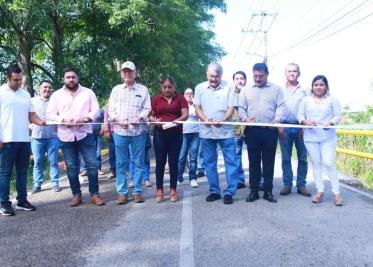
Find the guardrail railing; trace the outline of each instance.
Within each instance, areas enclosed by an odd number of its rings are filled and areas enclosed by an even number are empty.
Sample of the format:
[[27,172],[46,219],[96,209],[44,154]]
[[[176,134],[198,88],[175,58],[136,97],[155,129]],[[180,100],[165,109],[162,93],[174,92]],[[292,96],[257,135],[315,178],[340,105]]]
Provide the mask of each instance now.
[[[364,152],[360,152],[352,150],[339,148],[337,146],[336,151],[339,153],[360,157],[373,160],[373,154]],[[373,131],[353,130],[349,130],[339,129],[336,131],[338,135],[354,135],[369,136],[373,136]]]

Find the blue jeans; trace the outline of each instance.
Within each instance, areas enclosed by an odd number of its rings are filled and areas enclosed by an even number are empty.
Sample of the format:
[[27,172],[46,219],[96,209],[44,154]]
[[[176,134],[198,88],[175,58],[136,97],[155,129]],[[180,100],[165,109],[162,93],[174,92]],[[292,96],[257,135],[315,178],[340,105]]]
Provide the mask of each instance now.
[[114,132],[110,132],[110,137],[111,137],[108,142],[109,156],[109,164],[111,169],[116,169],[116,164],[115,149],[114,136],[113,138]]
[[197,171],[204,172],[205,172],[204,160],[203,153],[203,148],[202,143],[200,138],[200,140],[198,149],[197,160]]
[[116,181],[117,193],[120,195],[128,195],[127,181],[127,177],[125,174],[126,166],[128,166],[130,159],[129,155],[130,145],[133,158],[134,170],[134,174],[132,180],[134,187],[133,195],[142,193],[142,177],[144,169],[145,146],[146,138],[146,131],[136,136],[124,136],[114,133],[115,150],[116,158],[116,168],[117,176]]
[[217,162],[218,158],[217,149],[217,144],[219,144],[223,154],[224,160],[226,177],[227,187],[224,191],[224,195],[233,195],[237,192],[238,172],[238,163],[236,159],[235,146],[234,142],[234,138],[216,139],[211,139],[201,138],[201,142],[203,147],[204,162],[209,185],[210,193],[220,194],[219,178],[217,170]]
[[164,172],[166,163],[168,158],[168,162],[170,177],[170,188],[176,189],[177,184],[178,170],[178,161],[181,148],[182,144],[182,133],[174,132],[168,132],[161,129],[155,128],[153,141],[154,143],[154,149],[156,161],[156,166],[155,170],[156,176],[156,185],[157,189],[163,188]]
[[57,137],[52,138],[33,138],[31,141],[31,147],[34,159],[33,172],[34,187],[40,187],[44,180],[44,171],[45,153],[47,152],[48,159],[50,166],[49,175],[51,180],[52,186],[58,186],[59,182],[59,174],[58,157],[59,141]]
[[244,171],[242,165],[242,153],[243,141],[244,143],[243,137],[236,137],[236,136],[234,137],[235,145],[236,159],[239,165],[238,170],[238,182],[244,184],[245,182],[245,178]]
[[93,195],[98,195],[99,191],[98,180],[98,175],[96,161],[96,145],[94,139],[93,134],[87,134],[87,136],[82,139],[78,141],[66,142],[60,140],[60,144],[67,167],[67,174],[71,189],[74,196],[81,196],[81,187],[79,179],[79,152],[86,164],[89,184],[89,192]]
[[[143,176],[143,180],[145,181],[149,181],[150,177],[150,163],[149,152],[150,148],[145,148],[145,150],[144,157],[145,155],[144,161],[145,167],[144,165]],[[132,178],[134,175],[134,166],[132,157],[132,153],[131,146],[130,147],[130,157],[129,170]]]
[[16,180],[17,200],[21,202],[27,200],[27,172],[29,164],[31,148],[30,150],[30,142],[10,142],[8,143],[3,143],[3,147],[0,151],[0,203],[4,202],[9,201],[10,187],[10,180],[13,171],[13,167],[15,166],[16,172]]
[[307,151],[303,139],[300,134],[301,129],[297,128],[285,128],[285,140],[280,140],[280,144],[282,157],[282,164],[283,180],[284,186],[292,187],[293,183],[293,173],[291,161],[293,145],[294,143],[296,148],[298,161],[297,174],[297,187],[300,188],[305,187],[306,183],[306,179],[308,167],[307,156]]
[[196,133],[184,133],[183,136],[183,141],[178,161],[178,181],[182,182],[183,180],[183,175],[185,167],[186,160],[189,153],[189,180],[197,179],[196,175],[197,169],[197,157],[200,140],[199,138],[199,134],[198,132]]
[[[102,164],[102,158],[101,154],[102,146],[102,136],[95,134],[93,134],[94,141],[96,146],[96,163],[98,170],[101,170]],[[85,162],[83,160],[82,169],[85,170],[87,169]]]

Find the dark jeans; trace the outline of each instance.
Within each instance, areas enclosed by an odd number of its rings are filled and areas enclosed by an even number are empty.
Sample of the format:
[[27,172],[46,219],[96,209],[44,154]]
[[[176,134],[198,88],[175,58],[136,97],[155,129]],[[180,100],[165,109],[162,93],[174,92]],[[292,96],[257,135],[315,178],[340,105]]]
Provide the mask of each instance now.
[[27,200],[27,172],[29,164],[31,149],[30,142],[10,142],[8,143],[3,143],[3,147],[0,151],[0,201],[1,203],[9,201],[10,187],[10,180],[13,171],[13,167],[15,166],[16,172],[16,180],[17,200],[20,202]]
[[156,171],[156,185],[157,189],[163,188],[164,173],[166,161],[168,156],[168,161],[170,177],[170,188],[176,189],[177,184],[178,168],[178,161],[183,139],[182,133],[170,133],[166,132],[161,129],[155,128],[154,135],[154,141],[153,139],[156,162],[155,173]]
[[272,192],[273,184],[273,180],[275,159],[278,136],[278,132],[277,128],[271,129],[267,127],[246,127],[245,132],[245,141],[247,145],[248,154],[249,160],[249,176],[250,186],[251,190],[257,191],[260,182],[261,172],[261,163],[263,167],[263,172],[264,182],[263,187],[264,191]]
[[86,164],[89,184],[89,192],[93,195],[97,195],[99,191],[98,180],[98,175],[96,161],[96,144],[94,140],[93,134],[88,134],[86,137],[78,141],[68,142],[64,142],[60,140],[60,144],[67,167],[67,174],[73,196],[77,196],[81,195],[81,188],[79,180],[79,152],[83,158],[83,159]]
[[111,169],[116,169],[116,163],[115,148],[114,137],[113,139],[114,132],[110,132],[110,137],[111,137],[109,141],[108,140],[109,156],[109,164]]

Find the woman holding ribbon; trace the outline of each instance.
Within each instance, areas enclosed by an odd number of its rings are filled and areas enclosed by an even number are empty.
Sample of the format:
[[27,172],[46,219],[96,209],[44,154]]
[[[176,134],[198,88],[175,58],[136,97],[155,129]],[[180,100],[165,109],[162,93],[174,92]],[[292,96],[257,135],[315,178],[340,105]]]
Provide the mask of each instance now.
[[155,123],[154,132],[154,140],[153,138],[156,163],[155,171],[156,173],[156,188],[157,186],[156,199],[157,202],[162,202],[164,197],[163,185],[165,165],[168,157],[169,172],[170,174],[170,200],[174,202],[177,201],[177,195],[176,191],[178,171],[178,160],[182,144],[183,136],[183,128],[181,124],[176,124],[175,121],[185,121],[188,117],[188,104],[185,98],[176,92],[176,84],[174,80],[171,76],[167,75],[161,82],[161,90],[160,94],[154,97],[151,102],[152,110],[149,116],[149,121]]
[[[340,104],[336,98],[330,96],[328,81],[326,77],[322,75],[318,75],[312,80],[311,95],[303,99],[300,105],[298,113],[298,119],[301,124],[309,126],[314,126],[316,128],[306,128],[304,132],[304,142],[312,161],[314,178],[316,184],[317,192],[312,199],[313,204],[322,202],[324,195],[324,185],[322,177],[322,166],[325,165],[330,180],[335,199],[335,203],[338,207],[343,205],[343,200],[340,193],[339,181],[337,177],[335,162],[336,156],[336,143],[337,141],[335,129],[329,127],[337,124],[340,120],[341,110]],[[323,126],[326,128],[320,128],[316,126]]]

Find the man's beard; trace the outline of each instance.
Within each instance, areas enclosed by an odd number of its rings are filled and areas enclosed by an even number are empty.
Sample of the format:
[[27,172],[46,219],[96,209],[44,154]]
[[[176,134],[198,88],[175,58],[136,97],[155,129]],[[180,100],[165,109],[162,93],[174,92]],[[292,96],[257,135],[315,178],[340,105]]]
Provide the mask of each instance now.
[[70,83],[66,83],[64,84],[66,88],[71,89],[69,90],[74,90],[78,88],[79,84],[80,83],[68,82]]

